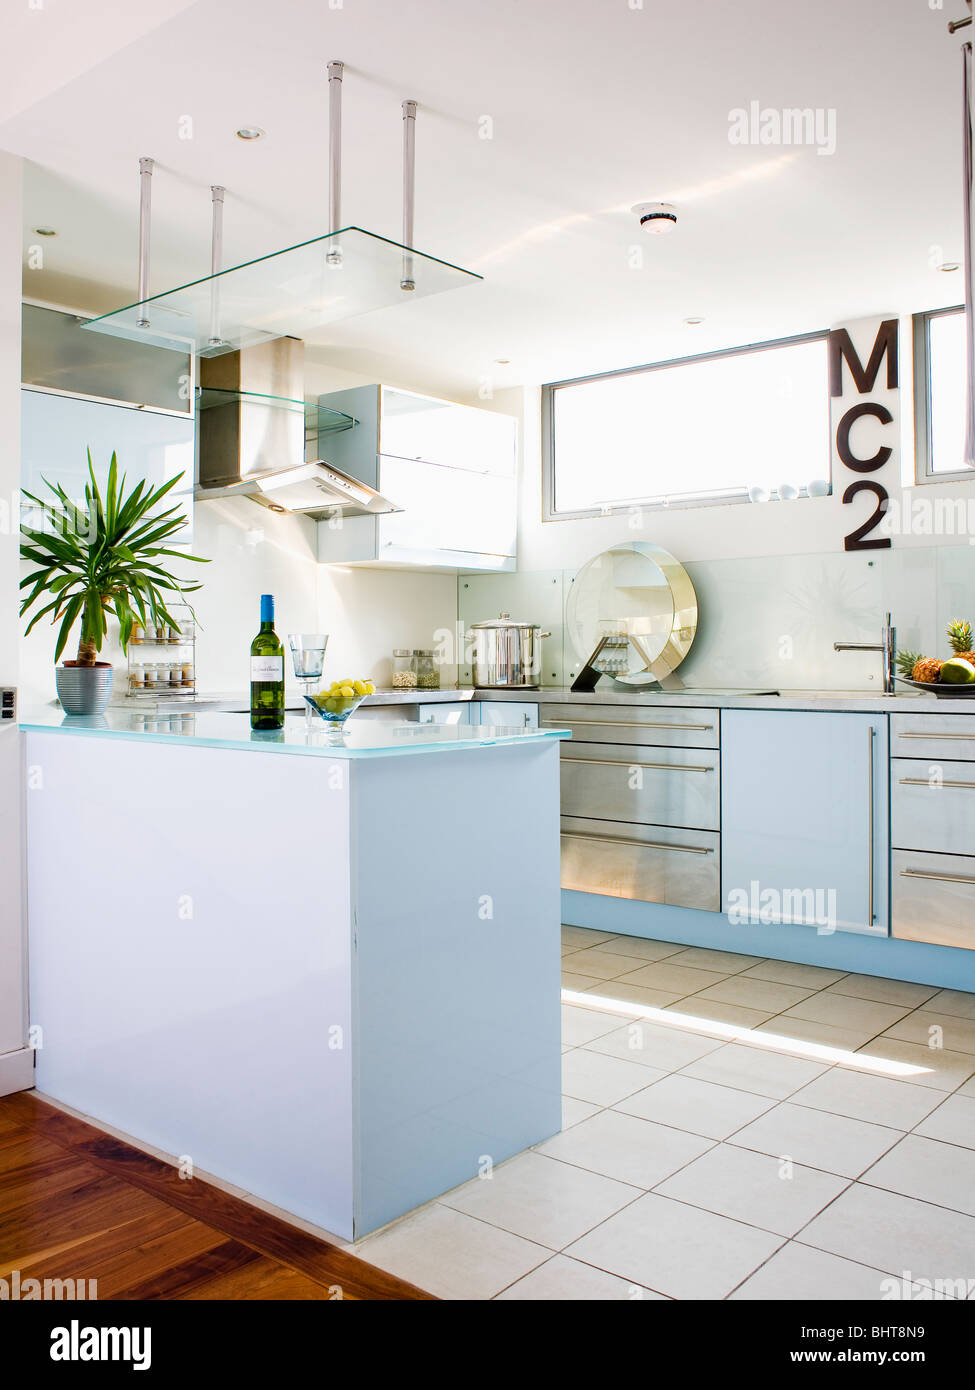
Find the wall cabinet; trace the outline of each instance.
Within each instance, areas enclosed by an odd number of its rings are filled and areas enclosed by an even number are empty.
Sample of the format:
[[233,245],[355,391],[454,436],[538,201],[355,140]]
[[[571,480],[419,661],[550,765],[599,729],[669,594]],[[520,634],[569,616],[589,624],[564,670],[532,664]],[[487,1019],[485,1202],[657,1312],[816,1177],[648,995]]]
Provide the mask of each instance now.
[[351,430],[319,436],[320,457],[375,488],[402,509],[396,513],[319,523],[318,558],[326,562],[505,570],[514,569],[516,546],[516,422],[512,417],[381,386],[367,386],[320,396],[320,405],[354,416],[358,424]]
[[859,713],[723,711],[721,721],[722,773],[722,903],[725,910],[748,914],[737,920],[811,925],[824,932],[836,930],[875,935],[888,935],[888,741],[886,716]]
[[88,475],[87,452],[89,448],[100,489],[106,482],[112,453],[117,453],[120,482],[122,473],[127,474],[127,491],[144,479],[156,487],[182,473],[183,479],[165,500],[163,508],[179,503],[187,517],[187,526],[168,544],[180,546],[192,543],[195,428],[194,418],[23,388],[21,392],[22,441],[21,454],[21,485],[42,499],[48,494],[42,478],[62,484],[70,497],[83,499]]

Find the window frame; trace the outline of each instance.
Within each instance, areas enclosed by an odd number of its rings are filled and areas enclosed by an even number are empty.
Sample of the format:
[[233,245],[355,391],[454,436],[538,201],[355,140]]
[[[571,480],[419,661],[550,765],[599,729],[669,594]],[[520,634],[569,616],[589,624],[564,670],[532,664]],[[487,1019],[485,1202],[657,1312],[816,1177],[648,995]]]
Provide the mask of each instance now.
[[931,360],[930,353],[930,325],[933,319],[965,312],[966,307],[962,304],[916,313],[912,316],[914,413],[914,485],[975,480],[975,469],[964,467],[960,471],[932,472]]
[[[829,341],[829,329],[819,329],[806,333],[679,357],[632,367],[616,369],[543,384],[541,394],[542,484],[542,521],[549,522],[625,514],[636,508],[643,510],[669,510],[750,503],[746,488],[730,488],[717,492],[635,498],[611,506],[568,511],[555,509],[555,441],[554,420],[555,394],[559,389],[622,376],[633,376],[716,359],[746,355],[817,341]],[[829,448],[823,475],[829,482],[829,495],[833,493],[832,452]],[[825,390],[828,409],[830,401],[827,365]],[[799,494],[804,498],[808,496],[804,487]]]

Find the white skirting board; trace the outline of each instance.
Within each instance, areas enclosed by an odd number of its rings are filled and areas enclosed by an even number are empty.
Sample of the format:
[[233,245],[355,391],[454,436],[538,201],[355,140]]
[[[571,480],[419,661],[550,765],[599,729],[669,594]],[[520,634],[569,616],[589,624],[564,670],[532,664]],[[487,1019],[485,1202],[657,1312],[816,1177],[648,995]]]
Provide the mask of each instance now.
[[34,1049],[25,1048],[11,1052],[0,1054],[0,1096],[8,1095],[20,1091],[30,1089],[34,1086]]

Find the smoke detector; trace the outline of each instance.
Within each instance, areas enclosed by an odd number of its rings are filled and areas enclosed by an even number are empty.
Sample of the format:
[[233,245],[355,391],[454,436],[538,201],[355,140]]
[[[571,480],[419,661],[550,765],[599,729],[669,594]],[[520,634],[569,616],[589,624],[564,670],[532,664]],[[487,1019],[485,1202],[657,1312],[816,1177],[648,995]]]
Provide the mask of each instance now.
[[633,206],[631,210],[639,219],[642,230],[653,235],[665,234],[670,232],[677,226],[677,211],[673,204],[662,202],[643,202]]

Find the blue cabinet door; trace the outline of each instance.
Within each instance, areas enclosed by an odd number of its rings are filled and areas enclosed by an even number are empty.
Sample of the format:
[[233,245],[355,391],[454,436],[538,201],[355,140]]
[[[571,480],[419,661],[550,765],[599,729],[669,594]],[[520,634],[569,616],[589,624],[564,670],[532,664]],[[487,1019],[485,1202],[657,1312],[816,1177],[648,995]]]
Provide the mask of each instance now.
[[470,724],[470,702],[461,701],[459,702],[435,702],[418,705],[418,723],[434,723],[450,725]]
[[889,836],[888,803],[888,733],[886,716],[848,713],[727,711],[721,717],[722,787],[722,904],[733,920],[810,925],[825,933],[835,930],[887,936],[889,927],[888,888]]
[[539,724],[539,705],[534,702],[516,702],[503,700],[493,701],[483,699],[480,703],[479,722],[485,726],[500,727],[537,728]]

